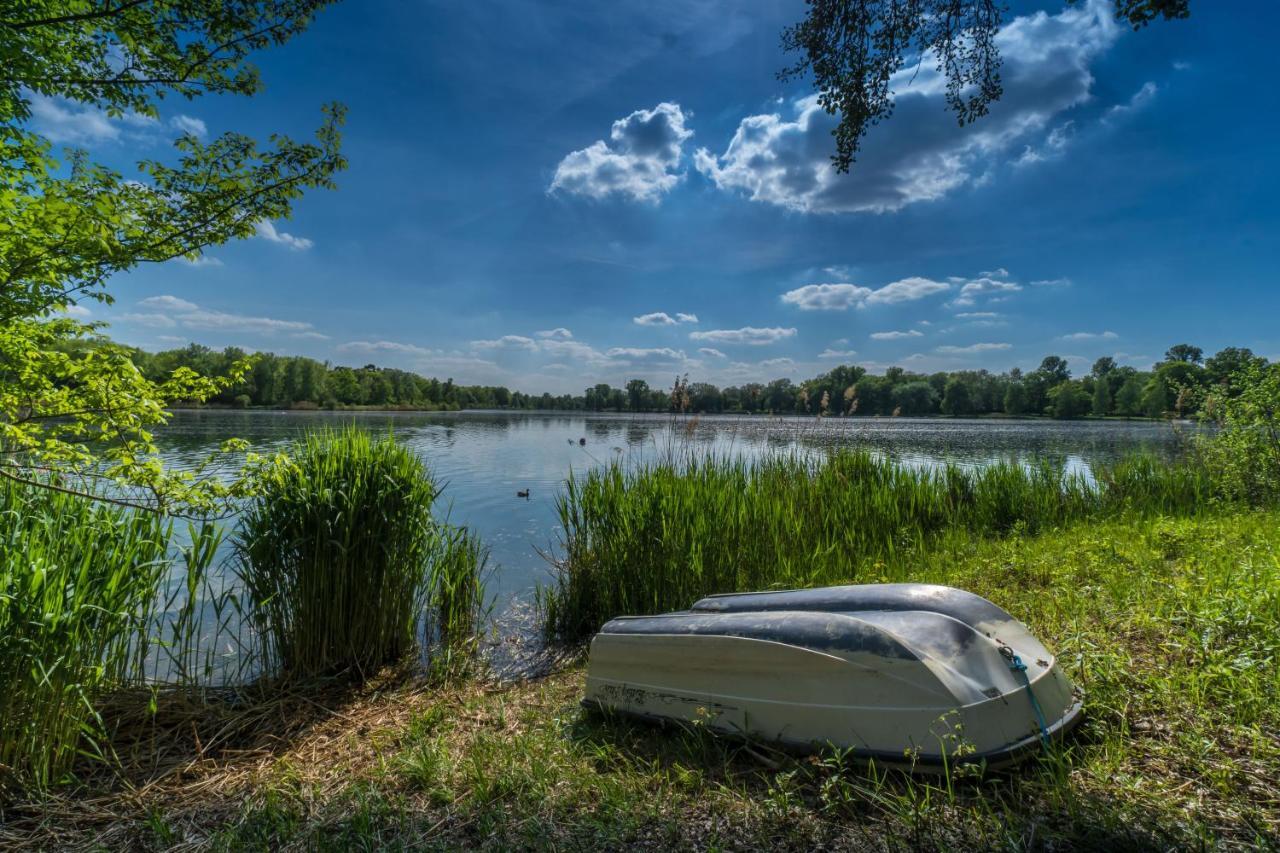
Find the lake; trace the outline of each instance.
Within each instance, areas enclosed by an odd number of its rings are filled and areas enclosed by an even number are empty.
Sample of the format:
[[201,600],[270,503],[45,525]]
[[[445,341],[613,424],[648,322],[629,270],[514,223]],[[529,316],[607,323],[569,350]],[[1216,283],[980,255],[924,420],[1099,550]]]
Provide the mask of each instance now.
[[[633,464],[658,456],[673,445],[752,456],[773,450],[846,446],[866,448],[912,466],[931,466],[946,462],[977,466],[1005,459],[1027,462],[1049,459],[1067,469],[1087,474],[1093,466],[1139,449],[1171,457],[1179,451],[1179,433],[1191,427],[1141,421],[1050,421],[1046,420],[871,418],[826,419],[749,416],[697,416],[500,412],[423,413],[349,413],[203,410],[178,412],[156,435],[164,456],[172,465],[190,465],[210,454],[227,437],[247,438],[259,452],[281,449],[307,429],[353,423],[379,433],[391,433],[420,454],[437,477],[446,484],[443,499],[451,521],[474,530],[490,550],[488,586],[499,615],[516,602],[529,602],[536,585],[549,579],[548,561],[539,552],[555,552],[559,531],[553,504],[567,475],[620,457]],[[529,489],[530,499],[517,498],[516,491]]]

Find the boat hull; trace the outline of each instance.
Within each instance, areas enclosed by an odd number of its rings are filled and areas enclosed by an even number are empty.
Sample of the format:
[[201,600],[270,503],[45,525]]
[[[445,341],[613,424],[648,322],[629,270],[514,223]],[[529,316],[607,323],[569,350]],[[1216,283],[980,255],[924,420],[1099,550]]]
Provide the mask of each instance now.
[[[845,598],[835,602],[842,610],[743,609],[752,602],[733,602],[714,610],[696,609],[681,613],[613,620],[592,641],[584,705],[650,720],[702,725],[721,733],[770,742],[801,752],[836,747],[859,757],[926,769],[948,764],[982,762],[991,767],[1009,763],[1070,730],[1081,717],[1081,700],[1060,666],[1020,623],[981,598],[989,609],[953,615],[936,610],[858,609],[872,603],[884,607],[886,588],[922,585],[879,585],[871,588],[841,587]],[[773,609],[814,601],[813,590],[790,602],[785,592],[763,602]],[[1018,641],[1013,647],[995,630]],[[1025,670],[1011,666],[1015,657]]]

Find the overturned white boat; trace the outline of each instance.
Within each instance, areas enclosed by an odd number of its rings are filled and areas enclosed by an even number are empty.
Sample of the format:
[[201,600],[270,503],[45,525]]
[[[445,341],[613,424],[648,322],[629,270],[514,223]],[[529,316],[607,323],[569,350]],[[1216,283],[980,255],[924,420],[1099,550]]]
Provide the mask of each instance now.
[[584,705],[662,721],[699,721],[717,730],[807,751],[832,746],[852,750],[855,756],[923,768],[949,763],[984,761],[991,767],[1012,761],[1065,733],[1080,719],[1080,698],[1052,655],[1021,623],[988,600],[956,588],[924,584],[876,584],[765,593],[719,595],[699,600],[690,610],[654,616],[615,618],[592,639]]

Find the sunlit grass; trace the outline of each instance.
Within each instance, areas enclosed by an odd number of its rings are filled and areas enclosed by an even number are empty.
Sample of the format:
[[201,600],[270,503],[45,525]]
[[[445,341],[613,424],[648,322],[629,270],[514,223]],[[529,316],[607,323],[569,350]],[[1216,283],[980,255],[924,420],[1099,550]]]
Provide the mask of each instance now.
[[983,536],[1038,532],[1080,519],[1128,514],[1183,514],[1204,508],[1211,498],[1210,482],[1199,468],[1137,457],[1099,471],[1096,483],[1048,464],[1027,467],[1008,462],[975,469],[948,466],[932,470],[912,469],[861,451],[841,450],[822,455],[783,454],[752,461],[743,458],[690,455],[632,468],[621,463],[571,476],[557,505],[564,538],[554,585],[542,591],[540,601],[547,635],[566,640],[584,639],[615,615],[655,613],[683,608],[704,595],[723,592],[904,579],[912,564],[903,559],[948,536]]

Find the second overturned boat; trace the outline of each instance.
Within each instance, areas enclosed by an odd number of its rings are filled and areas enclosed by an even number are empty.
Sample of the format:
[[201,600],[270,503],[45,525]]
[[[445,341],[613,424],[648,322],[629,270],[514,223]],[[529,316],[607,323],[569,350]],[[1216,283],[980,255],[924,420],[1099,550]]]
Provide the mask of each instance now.
[[702,721],[714,729],[808,750],[831,745],[852,750],[859,757],[928,768],[947,762],[1007,763],[1065,733],[1080,719],[1080,698],[1052,655],[1021,623],[988,600],[956,588],[924,584],[877,584],[765,593],[719,595],[699,600],[690,610],[655,616],[618,618],[607,623],[591,642],[585,705],[657,720]]

